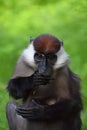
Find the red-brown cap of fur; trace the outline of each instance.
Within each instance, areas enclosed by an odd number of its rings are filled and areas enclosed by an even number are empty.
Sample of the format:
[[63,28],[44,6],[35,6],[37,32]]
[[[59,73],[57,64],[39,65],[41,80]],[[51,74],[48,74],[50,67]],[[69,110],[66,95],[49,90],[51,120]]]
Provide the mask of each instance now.
[[47,34],[42,34],[44,35],[40,35],[34,39],[34,42],[33,42],[35,50],[43,53],[57,53],[55,52],[59,51],[61,44],[61,42],[55,37],[51,35]]

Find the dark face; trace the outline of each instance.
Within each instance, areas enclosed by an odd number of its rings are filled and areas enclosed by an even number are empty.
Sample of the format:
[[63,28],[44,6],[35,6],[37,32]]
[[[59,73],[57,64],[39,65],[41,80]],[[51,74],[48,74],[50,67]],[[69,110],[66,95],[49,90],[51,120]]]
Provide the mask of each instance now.
[[40,74],[46,76],[44,75],[49,76],[50,76],[52,72],[53,68],[53,66],[55,63],[57,59],[57,56],[54,54],[50,53],[46,54],[40,53],[36,52],[38,53],[35,53],[34,57],[35,61],[38,66],[38,70]]
[[34,48],[36,52],[34,56],[34,59],[37,65],[38,65],[38,69],[39,73],[43,75],[47,75],[50,76],[52,72],[53,68],[53,66],[55,63],[57,59],[56,53],[60,50],[61,44],[61,42],[55,37],[54,36],[45,34],[46,35],[42,35],[38,36],[35,40],[34,38],[33,46],[34,44]]

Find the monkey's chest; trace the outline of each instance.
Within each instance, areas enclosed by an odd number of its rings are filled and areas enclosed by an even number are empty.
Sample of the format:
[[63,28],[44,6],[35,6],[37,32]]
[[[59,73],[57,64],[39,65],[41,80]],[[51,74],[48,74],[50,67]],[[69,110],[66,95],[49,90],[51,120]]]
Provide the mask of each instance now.
[[40,87],[32,91],[30,95],[25,104],[26,104],[25,106],[28,107],[26,106],[27,104],[29,108],[29,106],[32,106],[32,100],[34,100],[38,103],[42,105],[47,105],[45,104],[50,105],[55,104],[57,101],[57,97],[54,90],[50,85],[50,87],[46,86],[48,87],[41,86]]

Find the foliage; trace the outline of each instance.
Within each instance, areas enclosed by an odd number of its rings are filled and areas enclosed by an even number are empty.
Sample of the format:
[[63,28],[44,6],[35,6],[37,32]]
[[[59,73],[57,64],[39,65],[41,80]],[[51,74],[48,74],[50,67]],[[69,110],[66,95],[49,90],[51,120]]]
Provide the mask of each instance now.
[[87,70],[87,62],[86,58],[87,48],[87,28],[87,1],[85,0],[55,0],[49,0],[51,1],[45,0],[44,1],[38,0],[31,0],[33,1],[27,0],[20,0],[22,1],[14,0],[1,0],[0,3],[0,83],[1,81],[0,88],[0,99],[1,103],[0,110],[0,130],[7,130],[6,120],[5,115],[5,107],[6,103],[8,100],[8,96],[6,91],[5,90],[5,85],[10,77],[12,73],[13,69],[18,57],[23,49],[28,45],[30,36],[34,37],[42,33],[49,33],[54,35],[64,41],[65,47],[67,52],[69,53],[71,61],[71,66],[70,66],[74,72],[75,72],[81,77],[82,81],[82,91],[84,106],[84,111],[82,114],[83,126],[83,130],[87,130],[87,122],[86,124],[87,116],[87,93],[86,95],[87,90],[86,86]]

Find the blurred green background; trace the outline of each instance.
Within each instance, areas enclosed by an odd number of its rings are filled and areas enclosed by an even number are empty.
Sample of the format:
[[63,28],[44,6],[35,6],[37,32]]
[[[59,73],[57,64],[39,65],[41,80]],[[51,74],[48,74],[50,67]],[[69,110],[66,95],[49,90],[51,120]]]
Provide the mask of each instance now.
[[82,95],[84,107],[84,111],[83,111],[81,116],[83,123],[83,125],[82,130],[87,130],[87,89],[86,85],[87,75],[87,0],[42,0],[18,0],[0,0],[0,130],[8,130],[7,120],[6,119],[5,112],[5,108],[6,104],[9,99],[9,97],[6,91],[6,86],[9,79],[11,75],[16,62],[18,57],[23,49],[28,45],[30,36],[35,37],[40,34],[45,33],[49,33],[54,35],[60,39],[64,41],[65,48],[69,55],[70,55],[71,65],[70,63],[70,68],[81,77],[82,91]]

